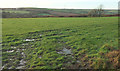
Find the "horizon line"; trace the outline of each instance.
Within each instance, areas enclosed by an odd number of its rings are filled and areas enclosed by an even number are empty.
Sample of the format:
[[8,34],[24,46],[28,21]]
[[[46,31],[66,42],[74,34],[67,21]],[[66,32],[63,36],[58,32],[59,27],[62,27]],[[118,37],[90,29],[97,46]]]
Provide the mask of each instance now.
[[[96,8],[45,8],[48,9],[98,9]],[[39,7],[3,7],[6,8],[41,8]],[[114,8],[102,8],[105,9],[111,9],[114,10],[112,9],[117,10],[119,9],[117,8],[118,9]]]

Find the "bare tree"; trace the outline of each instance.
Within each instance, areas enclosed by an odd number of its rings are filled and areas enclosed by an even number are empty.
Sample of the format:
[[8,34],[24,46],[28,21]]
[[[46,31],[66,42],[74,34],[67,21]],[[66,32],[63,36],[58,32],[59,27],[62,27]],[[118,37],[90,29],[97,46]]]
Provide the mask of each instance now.
[[103,9],[103,5],[101,4],[98,8],[98,15],[100,18],[103,14],[103,10],[104,11]]
[[96,9],[91,10],[88,14],[89,16],[94,17],[102,17],[104,13],[103,7],[102,3],[101,5],[98,5],[100,6]]

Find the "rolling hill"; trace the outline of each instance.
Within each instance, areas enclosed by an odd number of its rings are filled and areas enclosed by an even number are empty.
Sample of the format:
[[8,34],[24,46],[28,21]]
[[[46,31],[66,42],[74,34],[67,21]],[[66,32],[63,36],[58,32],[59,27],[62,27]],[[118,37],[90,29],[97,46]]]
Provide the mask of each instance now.
[[[77,16],[86,15],[92,10],[94,9],[56,9],[42,8],[2,8],[3,16],[3,18],[20,17],[36,17],[51,16]],[[106,10],[105,8],[104,13],[106,15],[114,15],[118,14],[118,11],[116,10]]]

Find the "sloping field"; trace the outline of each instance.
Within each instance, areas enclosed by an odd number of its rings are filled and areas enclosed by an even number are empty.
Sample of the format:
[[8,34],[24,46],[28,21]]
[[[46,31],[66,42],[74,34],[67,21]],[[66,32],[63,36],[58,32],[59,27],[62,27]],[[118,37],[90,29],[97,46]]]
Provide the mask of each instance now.
[[[2,12],[3,16],[3,18],[19,18],[17,17],[23,18],[27,18],[25,17],[30,18],[35,17],[50,16],[83,16],[84,15],[85,16],[89,14],[91,10],[92,11],[94,9],[56,9],[42,8],[3,8],[2,10],[3,14]],[[114,9],[113,10],[111,9],[112,10],[104,9],[104,15],[117,15],[118,14],[118,10]]]
[[118,21],[117,17],[103,17],[99,18],[95,17],[97,18],[21,18],[3,19],[2,27],[3,29],[3,45],[2,43],[3,49],[2,48],[3,54],[3,65],[4,69],[20,69],[24,68],[35,69],[81,69],[88,68],[88,69],[92,68],[96,69],[101,68],[115,69],[120,67],[119,62],[119,58],[120,58],[119,54],[118,41]]

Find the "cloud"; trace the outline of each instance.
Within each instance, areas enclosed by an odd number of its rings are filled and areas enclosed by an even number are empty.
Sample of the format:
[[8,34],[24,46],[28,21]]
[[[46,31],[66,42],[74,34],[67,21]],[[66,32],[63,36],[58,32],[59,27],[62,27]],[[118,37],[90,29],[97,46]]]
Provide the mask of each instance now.
[[53,4],[53,2],[52,1],[44,0],[3,0],[0,2],[0,6],[1,8],[4,7],[28,7],[41,6],[48,6]]
[[8,8],[23,7],[33,7],[48,8],[64,8],[66,5],[66,8],[94,8],[98,6],[99,4],[103,4],[106,8],[106,6],[111,8],[111,7],[113,8],[117,8],[117,5],[119,0],[1,0],[0,3],[0,8]]

